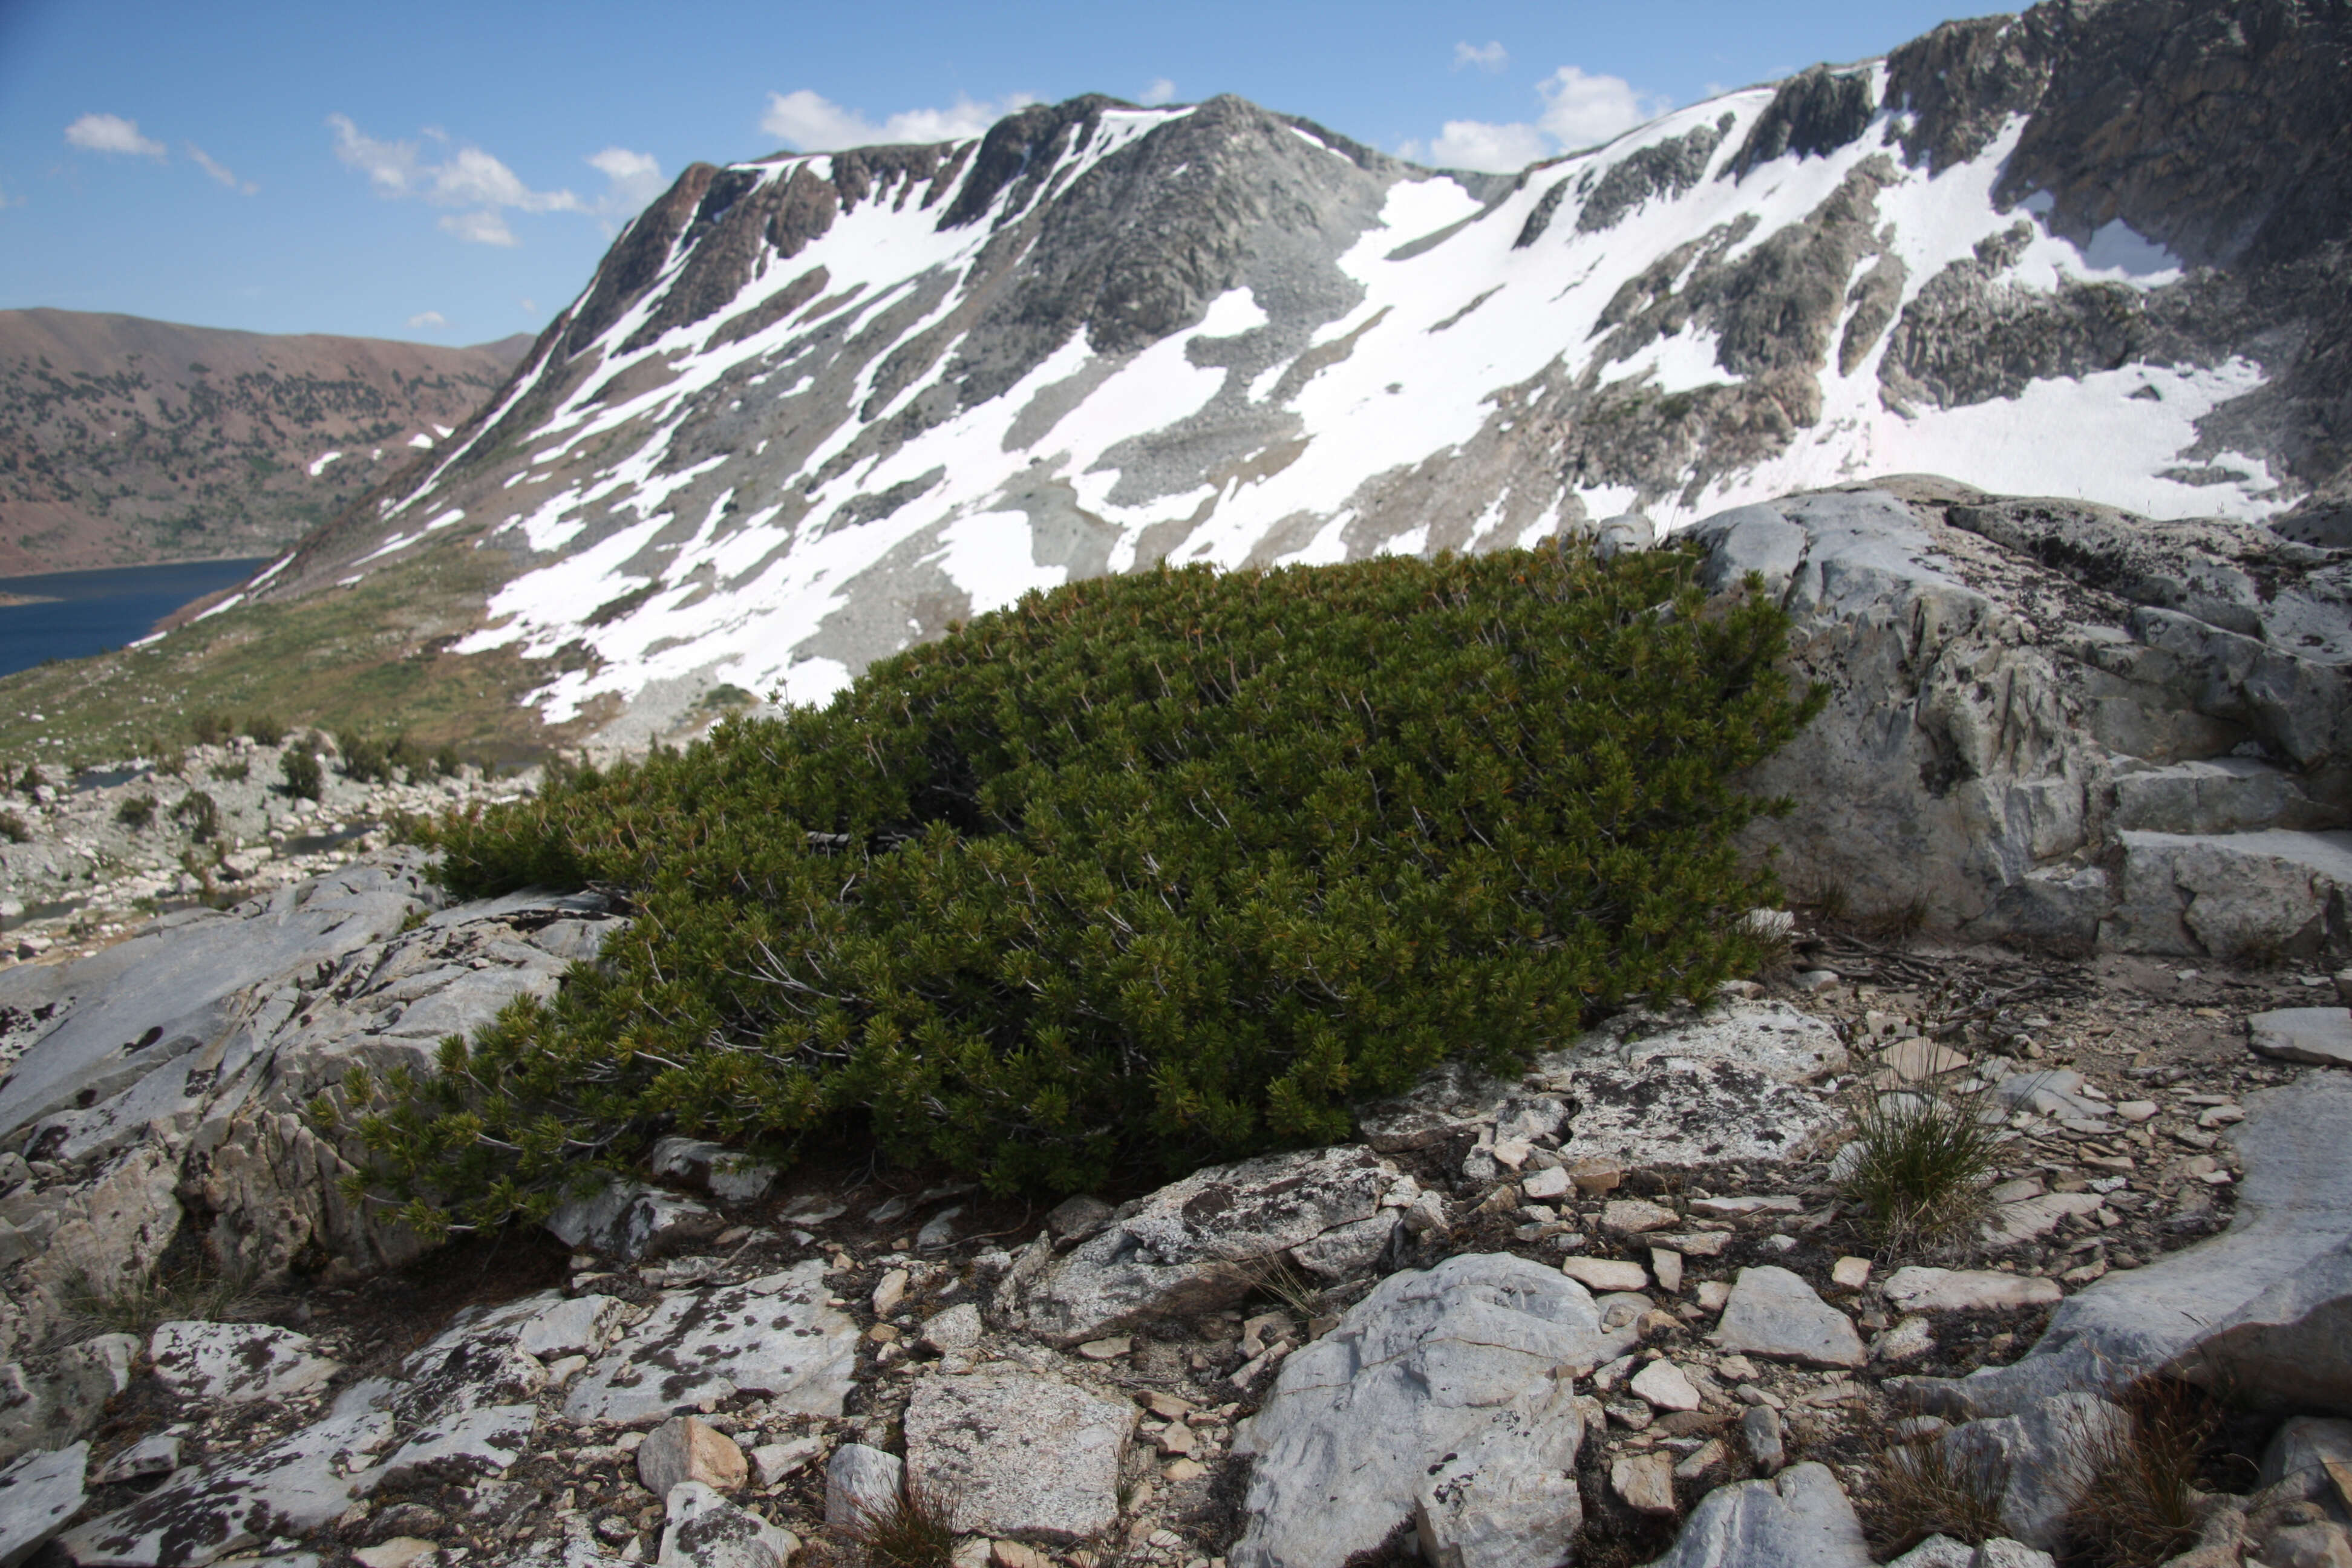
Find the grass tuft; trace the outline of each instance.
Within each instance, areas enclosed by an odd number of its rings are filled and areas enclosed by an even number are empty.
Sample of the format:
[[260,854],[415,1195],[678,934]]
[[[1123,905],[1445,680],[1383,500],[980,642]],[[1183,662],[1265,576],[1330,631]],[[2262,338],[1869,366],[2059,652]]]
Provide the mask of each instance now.
[[2221,1429],[2220,1409],[2210,1396],[2187,1384],[2150,1378],[2134,1386],[2120,1398],[2126,1419],[2081,1422],[2074,1436],[2088,1484],[2065,1522],[2079,1560],[2096,1568],[2154,1568],[2195,1546],[2204,1520],[2196,1482],[2208,1446]]
[[898,1494],[877,1509],[860,1508],[856,1521],[835,1530],[853,1560],[867,1568],[951,1568],[957,1539],[953,1525],[954,1498],[921,1486],[908,1479]]
[[1999,1509],[2007,1482],[2005,1467],[1987,1456],[1957,1460],[1933,1440],[1885,1448],[1874,1462],[1872,1481],[1860,1499],[1866,1535],[1882,1560],[1900,1555],[1935,1534],[1976,1544],[2008,1534]]
[[1843,1197],[1860,1211],[1877,1243],[1891,1251],[1950,1239],[1980,1216],[1986,1205],[1985,1187],[1996,1163],[1998,1128],[1980,1120],[1988,1091],[1966,1093],[1924,1088],[1885,1094],[1869,1093],[1853,1120],[1854,1154],[1840,1184]]

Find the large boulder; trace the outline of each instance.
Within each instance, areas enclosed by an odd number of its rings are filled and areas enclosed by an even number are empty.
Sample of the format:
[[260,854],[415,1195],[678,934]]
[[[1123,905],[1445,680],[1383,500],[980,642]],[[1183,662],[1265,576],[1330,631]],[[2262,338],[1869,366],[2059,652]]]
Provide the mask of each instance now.
[[1469,1254],[1387,1278],[1322,1338],[1289,1357],[1262,1409],[1236,1431],[1234,1452],[1255,1459],[1244,1505],[1249,1524],[1228,1555],[1234,1568],[1335,1568],[1412,1523],[1432,1560],[1458,1568],[1547,1568],[1559,1560],[1582,1517],[1573,1472],[1584,1433],[1570,1383],[1633,1343],[1633,1328],[1603,1329],[1601,1312],[1584,1288],[1556,1271],[1516,1256]]
[[396,1222],[347,1199],[339,1182],[362,1153],[305,1114],[310,1103],[353,1068],[428,1067],[442,1038],[477,1029],[519,995],[551,995],[572,962],[593,955],[614,922],[595,896],[525,893],[444,910],[415,851],[402,851],[222,910],[184,910],[85,961],[0,970],[0,1020],[37,1030],[0,1087],[0,1142],[66,1173],[0,1195],[0,1355],[47,1333],[78,1276],[110,1289],[146,1276],[180,1231],[188,1199],[208,1215],[205,1244],[223,1268],[272,1279],[300,1255],[351,1271],[409,1260],[422,1242]]
[[1839,889],[1857,911],[1917,916],[1939,930],[2214,956],[2339,947],[2347,852],[2323,830],[2352,825],[2351,575],[2336,556],[2252,523],[2153,521],[2083,501],[1993,497],[1946,479],[1909,476],[1749,505],[1705,519],[1685,532],[1709,551],[1703,581],[1727,590],[1752,573],[1796,620],[1792,671],[1827,689],[1828,707],[1790,745],[1752,773],[1751,787],[1793,799],[1795,810],[1752,829],[1753,848],[1779,847],[1792,886]]
[[1403,1183],[1393,1166],[1368,1150],[1352,1146],[1270,1155],[1206,1169],[1119,1208],[1110,1226],[1056,1257],[1050,1236],[1041,1236],[1008,1274],[994,1298],[995,1311],[1008,1325],[1063,1345],[1100,1338],[1158,1317],[1195,1314],[1237,1303],[1272,1268],[1295,1258],[1316,1274],[1329,1271],[1334,1258],[1353,1258],[1359,1268],[1377,1258],[1397,1220],[1381,1202]]

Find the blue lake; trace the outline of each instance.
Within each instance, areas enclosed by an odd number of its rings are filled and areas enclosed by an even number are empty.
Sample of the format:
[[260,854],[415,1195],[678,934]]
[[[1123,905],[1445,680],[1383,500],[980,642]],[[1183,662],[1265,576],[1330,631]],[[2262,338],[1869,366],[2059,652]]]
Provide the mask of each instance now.
[[270,559],[259,557],[163,565],[139,566],[0,578],[0,594],[39,598],[55,602],[0,606],[0,675],[11,674],[49,659],[81,658],[124,646],[150,633],[159,620],[190,602],[241,582]]

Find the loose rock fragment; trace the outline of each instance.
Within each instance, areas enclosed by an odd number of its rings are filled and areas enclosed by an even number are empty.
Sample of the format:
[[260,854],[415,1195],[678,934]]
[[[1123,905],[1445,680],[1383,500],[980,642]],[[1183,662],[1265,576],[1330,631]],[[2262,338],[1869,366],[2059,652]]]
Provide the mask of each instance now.
[[1857,1367],[1867,1362],[1866,1352],[1850,1318],[1822,1301],[1802,1279],[1783,1268],[1766,1266],[1740,1269],[1712,1338],[1724,1350],[1826,1367]]
[[750,1471],[745,1455],[732,1437],[696,1417],[674,1417],[653,1429],[635,1451],[635,1466],[640,1480],[656,1497],[667,1497],[673,1488],[690,1480],[720,1492],[731,1492],[744,1486]]
[[1628,1506],[1643,1513],[1670,1517],[1675,1510],[1673,1489],[1673,1458],[1666,1453],[1651,1451],[1620,1456],[1611,1462],[1610,1479],[1612,1491]]

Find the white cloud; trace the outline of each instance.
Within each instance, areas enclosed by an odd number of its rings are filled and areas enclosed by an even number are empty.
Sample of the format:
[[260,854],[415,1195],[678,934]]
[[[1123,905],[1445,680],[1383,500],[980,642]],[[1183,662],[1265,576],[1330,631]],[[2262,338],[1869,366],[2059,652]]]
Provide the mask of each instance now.
[[655,156],[614,146],[588,157],[585,162],[606,176],[609,189],[596,205],[600,212],[621,216],[632,216],[662,191],[665,180]]
[[1673,100],[1662,95],[1642,92],[1620,77],[1587,74],[1575,66],[1563,66],[1538,87],[1548,104],[1538,123],[1568,151],[1605,142],[1669,110]]
[[448,322],[438,311],[426,310],[408,318],[406,326],[413,330],[438,330],[446,328]]
[[1425,147],[1418,142],[1408,144],[1407,158],[1423,157],[1437,167],[1500,172],[1515,171],[1550,154],[1550,143],[1538,126],[1523,123],[1493,123],[1470,121],[1446,121],[1440,135]]
[[1177,95],[1176,86],[1171,79],[1163,77],[1154,79],[1144,90],[1138,100],[1145,106],[1156,106],[1165,104],[1174,100]]
[[66,127],[65,139],[71,145],[88,150],[111,153],[144,155],[163,159],[168,155],[164,144],[140,133],[136,121],[109,113],[87,113]]
[[961,95],[946,109],[918,109],[893,114],[878,124],[804,88],[787,94],[771,93],[760,126],[800,152],[823,152],[859,146],[947,142],[981,134],[1003,116],[1040,100],[1034,95],[1015,92],[994,103],[976,101]]
[[439,227],[465,242],[508,247],[518,247],[520,243],[506,222],[503,215],[493,207],[475,211],[443,215],[437,221]]
[[1454,69],[1472,65],[1489,73],[1501,71],[1507,65],[1509,58],[1507,48],[1497,41],[1490,41],[1483,47],[1475,46],[1466,41],[1458,41],[1454,47]]
[[[1602,143],[1668,110],[1672,100],[1638,89],[1620,77],[1588,74],[1575,66],[1564,66],[1537,85],[1545,106],[1533,122],[1448,121],[1433,142],[1408,141],[1400,147],[1400,156],[1438,166],[1493,172],[1514,172],[1543,158]],[[1467,45],[1458,45],[1457,64],[1465,62]]]
[[[379,140],[366,135],[346,115],[330,114],[338,160],[365,174],[377,194],[387,198],[415,197],[435,206],[468,209],[442,216],[438,226],[464,241],[504,247],[520,244],[504,219],[505,208],[536,214],[554,212],[597,213],[604,204],[586,204],[568,189],[534,191],[496,156],[472,144],[459,144],[440,161],[428,161],[416,142]],[[650,156],[612,148],[587,160],[620,184],[604,160],[643,161],[643,168],[659,175]],[[451,139],[436,128],[426,128],[425,135],[444,147]],[[639,165],[631,161],[621,165],[635,178],[639,174]]]
[[257,194],[258,186],[251,182],[240,182],[234,173],[192,142],[184,142],[184,149],[189,158],[212,178],[222,184],[247,195]]

